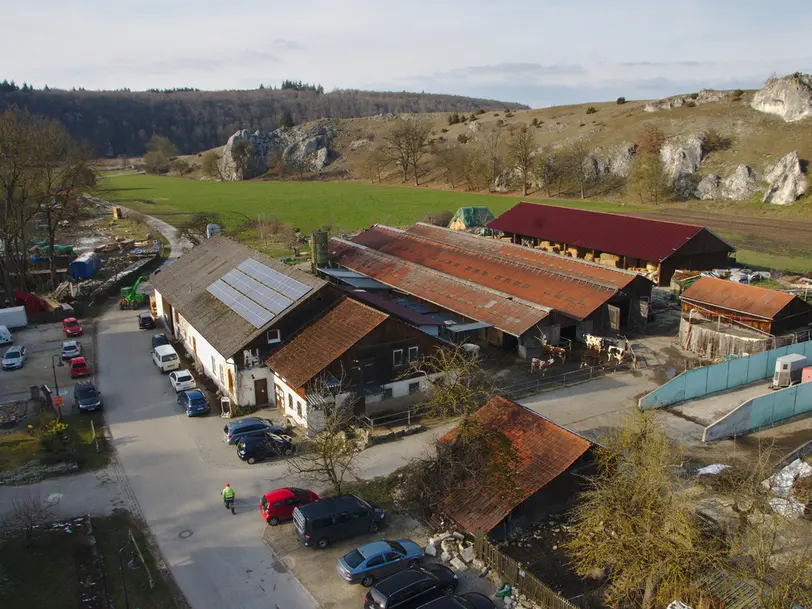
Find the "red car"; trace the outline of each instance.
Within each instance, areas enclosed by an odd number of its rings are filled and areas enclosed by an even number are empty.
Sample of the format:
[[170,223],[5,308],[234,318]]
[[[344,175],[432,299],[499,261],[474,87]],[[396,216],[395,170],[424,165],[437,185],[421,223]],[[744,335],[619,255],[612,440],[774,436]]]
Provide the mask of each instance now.
[[84,357],[76,357],[71,359],[69,364],[70,368],[70,377],[75,378],[83,376],[89,376],[91,372],[89,365]]
[[66,337],[72,337],[79,336],[83,335],[83,329],[76,318],[71,317],[63,320],[62,323],[62,327]]
[[280,521],[292,519],[294,509],[299,506],[308,504],[320,500],[319,496],[315,493],[308,490],[296,488],[279,488],[266,493],[263,497],[260,504],[260,511],[264,520],[270,525],[273,526],[279,525]]

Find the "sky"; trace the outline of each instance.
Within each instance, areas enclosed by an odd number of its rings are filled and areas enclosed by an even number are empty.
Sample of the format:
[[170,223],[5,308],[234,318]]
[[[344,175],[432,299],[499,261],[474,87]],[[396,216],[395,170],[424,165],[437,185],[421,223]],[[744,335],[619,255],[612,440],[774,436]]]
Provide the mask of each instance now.
[[42,86],[95,89],[196,87],[202,89],[251,89],[289,79],[322,84],[326,91],[341,88],[449,93],[520,102],[535,107],[617,99],[655,99],[705,88],[759,88],[769,76],[812,71],[812,0],[677,0],[397,0],[311,0],[304,2],[269,0],[104,0],[0,0],[0,14],[5,25],[0,42],[0,78]]

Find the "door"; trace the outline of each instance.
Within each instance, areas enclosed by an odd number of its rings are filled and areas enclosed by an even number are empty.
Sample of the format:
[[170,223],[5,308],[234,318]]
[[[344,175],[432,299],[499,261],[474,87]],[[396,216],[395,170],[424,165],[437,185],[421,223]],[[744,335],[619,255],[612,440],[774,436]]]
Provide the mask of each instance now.
[[639,332],[644,333],[646,329],[647,325],[649,310],[649,300],[646,298],[640,298],[638,301],[638,311],[636,315],[635,314],[634,306],[630,310],[630,317],[634,316],[635,320],[630,320],[630,326],[637,330]]
[[267,379],[264,378],[260,379],[254,379],[255,405],[263,405],[268,404],[268,392]]
[[612,305],[607,305],[608,316],[609,320],[609,329],[611,333],[616,334],[620,331],[620,308],[616,306]]
[[298,505],[300,503],[297,497],[289,497],[284,500],[283,505],[280,511],[281,517],[285,519],[289,519],[292,517],[293,511]]
[[385,563],[383,567],[383,573],[389,575],[402,570],[401,561],[405,559],[399,554],[395,552],[387,552],[384,556]]
[[588,334],[592,334],[593,330],[593,320],[585,320],[578,323],[576,329],[576,337],[579,342],[585,342],[584,335]]
[[275,405],[280,411],[284,411],[284,393],[279,385],[274,384],[275,400]]

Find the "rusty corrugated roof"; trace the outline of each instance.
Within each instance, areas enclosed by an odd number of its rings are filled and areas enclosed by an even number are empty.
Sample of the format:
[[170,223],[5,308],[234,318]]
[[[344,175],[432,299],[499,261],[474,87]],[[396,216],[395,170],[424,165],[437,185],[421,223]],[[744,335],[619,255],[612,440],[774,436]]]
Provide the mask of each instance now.
[[706,276],[699,279],[681,294],[682,300],[700,305],[708,305],[767,319],[773,319],[796,297],[792,294],[745,284],[740,284],[725,280]]
[[[573,246],[652,261],[662,261],[672,255],[698,234],[708,230],[701,226],[551,205],[521,202],[489,223],[488,227],[494,230],[564,243]],[[719,243],[719,250],[736,251],[733,247],[714,234]]]
[[343,297],[336,305],[320,318],[309,325],[299,334],[267,360],[268,366],[280,375],[294,388],[299,388],[317,375],[365,336],[389,317],[386,313],[348,297]]
[[[492,398],[479,410],[472,417],[489,428],[497,428],[506,436],[516,454],[519,464],[515,476],[516,492],[499,494],[485,491],[477,480],[471,479],[467,484],[469,491],[447,500],[443,508],[445,513],[469,533],[487,533],[502,521],[512,510],[564,472],[593,445],[588,440],[501,396]],[[457,427],[441,438],[447,441],[452,440],[457,432]]]
[[511,335],[518,337],[547,317],[552,312],[549,308],[530,302],[453,277],[355,243],[333,238],[329,245],[329,253],[332,261],[339,265],[377,280],[393,288],[416,297],[445,309],[454,311],[467,318],[489,324]]
[[[353,238],[353,242],[367,246],[406,261],[516,297],[553,309],[578,320],[584,319],[612,298],[621,287],[578,275],[576,270],[581,264],[561,256],[561,271],[541,266],[537,261],[527,262],[514,258],[494,255],[490,250],[492,241],[483,237],[463,244],[454,244],[460,235],[451,231],[442,240],[387,227],[376,225]],[[622,277],[627,283],[635,279],[636,275],[623,273]],[[566,269],[573,270],[572,274],[562,272]]]

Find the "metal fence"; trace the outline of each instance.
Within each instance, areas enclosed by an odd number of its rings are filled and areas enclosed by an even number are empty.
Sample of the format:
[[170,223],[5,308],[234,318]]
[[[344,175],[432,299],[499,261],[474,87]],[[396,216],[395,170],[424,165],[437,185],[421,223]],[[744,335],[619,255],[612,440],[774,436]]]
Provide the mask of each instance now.
[[547,609],[578,609],[576,605],[571,603],[552,590],[531,573],[527,573],[519,562],[501,552],[498,546],[491,544],[484,534],[478,534],[475,538],[475,550],[477,557],[483,561],[486,565],[501,575],[513,588],[515,597],[522,594],[532,601]]
[[604,364],[582,368],[569,372],[553,376],[541,376],[536,380],[520,383],[502,388],[498,393],[506,398],[514,400],[529,395],[582,383],[595,379],[612,372],[631,370],[631,364],[613,362]]
[[373,417],[365,416],[359,417],[359,423],[363,426],[369,429],[370,433],[374,433],[375,427],[410,426],[416,423],[429,412],[429,408],[425,406],[416,406],[405,411],[387,414]]

